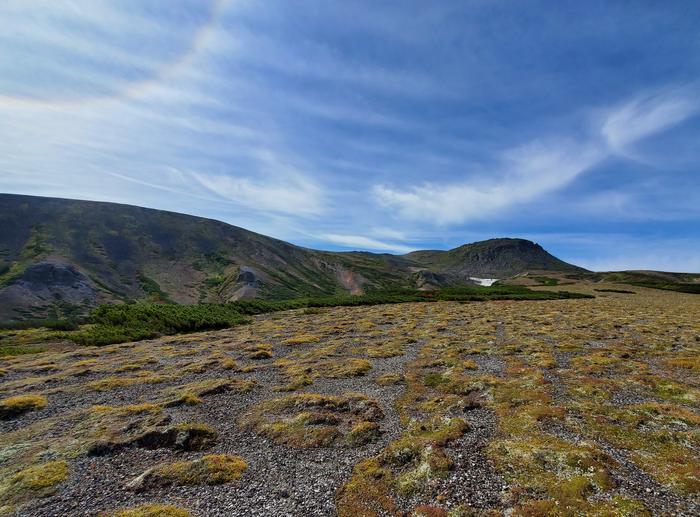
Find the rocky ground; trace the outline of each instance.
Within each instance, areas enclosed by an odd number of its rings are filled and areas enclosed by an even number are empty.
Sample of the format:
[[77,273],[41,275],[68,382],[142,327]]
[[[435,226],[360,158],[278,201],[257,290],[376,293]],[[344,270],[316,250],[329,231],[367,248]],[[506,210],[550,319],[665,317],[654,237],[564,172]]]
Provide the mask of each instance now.
[[[700,296],[625,287],[638,294],[599,293],[595,300],[415,304],[286,312],[260,316],[249,326],[100,348],[77,348],[63,344],[48,345],[48,352],[0,359],[0,512],[8,515],[43,516],[147,515],[142,505],[172,506],[156,515],[177,515],[175,507],[195,516],[549,515],[700,515]],[[240,458],[246,467],[214,477],[197,467],[207,458]]]

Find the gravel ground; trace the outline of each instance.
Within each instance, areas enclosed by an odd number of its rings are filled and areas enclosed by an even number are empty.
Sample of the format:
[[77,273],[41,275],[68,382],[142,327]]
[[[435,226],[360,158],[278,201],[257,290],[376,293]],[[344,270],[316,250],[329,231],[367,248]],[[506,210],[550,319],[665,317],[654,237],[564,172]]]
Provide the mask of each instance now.
[[655,515],[670,515],[680,517],[690,517],[700,515],[700,503],[692,498],[684,497],[672,492],[656,481],[633,462],[629,460],[626,452],[613,446],[606,441],[583,436],[564,427],[551,422],[545,425],[545,430],[552,435],[574,444],[586,441],[597,443],[605,453],[609,455],[618,462],[619,466],[611,471],[618,492],[644,502]]
[[[416,342],[405,345],[405,354],[389,358],[371,358],[372,370],[364,376],[344,379],[316,378],[313,384],[296,392],[331,396],[355,392],[377,401],[385,417],[378,422],[382,433],[378,441],[358,447],[339,446],[327,449],[299,450],[284,446],[237,426],[238,417],[263,400],[285,394],[269,390],[292,380],[272,364],[288,353],[341,343],[351,349],[377,344],[380,339],[369,342],[361,332],[354,330],[346,315],[346,329],[322,337],[321,343],[282,344],[288,334],[268,332],[275,357],[256,361],[240,357],[242,348],[256,341],[241,342],[236,330],[202,333],[200,339],[173,337],[122,346],[122,350],[173,345],[172,355],[158,355],[154,371],[167,368],[185,369],[216,351],[237,361],[240,367],[256,366],[252,371],[228,370],[216,367],[157,384],[138,383],[103,392],[87,391],[83,385],[115,375],[88,365],[64,380],[53,378],[53,367],[48,363],[10,369],[2,379],[2,386],[41,376],[47,381],[32,389],[46,395],[50,402],[45,409],[0,422],[0,436],[55,416],[58,424],[48,432],[56,436],[69,430],[71,423],[59,420],[69,413],[99,405],[119,407],[162,400],[162,390],[200,381],[231,378],[256,381],[260,387],[245,393],[233,391],[202,396],[200,405],[167,407],[163,410],[173,424],[194,421],[219,430],[217,442],[206,453],[128,448],[107,456],[79,456],[70,460],[69,476],[53,496],[28,502],[15,516],[90,516],[145,504],[172,504],[188,510],[195,516],[336,516],[334,496],[351,477],[353,468],[359,461],[376,456],[405,430],[393,402],[405,392],[405,386],[381,386],[373,381],[387,373],[406,373],[408,365],[416,359],[422,346],[430,342],[432,329],[415,328]],[[476,404],[451,415],[465,419],[470,429],[460,438],[448,443],[445,452],[454,465],[444,478],[433,479],[418,497],[395,496],[396,505],[408,516],[418,505],[437,505],[448,510],[462,505],[512,514],[508,483],[483,449],[500,434],[493,408]],[[617,488],[612,492],[599,492],[590,500],[622,494],[643,501],[655,515],[700,516],[700,504],[692,497],[670,491],[629,459],[627,451],[617,449],[604,440],[593,440],[551,420],[542,420],[540,430],[575,445],[583,441],[594,442],[620,464],[611,472]],[[134,493],[125,486],[154,465],[201,458],[204,454],[226,454],[243,457],[248,467],[239,481],[215,486],[171,486]],[[491,330],[472,333],[489,353],[468,355],[478,368],[461,374],[465,376],[489,376],[511,382],[507,361],[497,354],[501,346],[518,345],[518,335],[533,336],[531,327],[521,331],[502,316],[514,305],[502,305],[499,321],[461,319],[451,328],[446,324],[434,329],[436,339],[458,342],[471,327]],[[556,351],[557,339],[539,336],[551,350],[558,367],[541,371],[555,405],[566,405],[576,399],[569,390],[569,375],[577,366],[571,359],[609,347],[610,343],[584,336],[576,339],[591,352],[575,353]],[[613,389],[610,404],[619,408],[664,400],[637,392],[632,384],[619,383],[627,389]],[[297,317],[285,313],[277,317],[257,317],[256,323],[274,325],[279,319]],[[444,372],[446,368],[438,363],[424,368],[422,374]],[[650,361],[653,374],[664,375],[664,363]],[[678,405],[699,415],[699,407],[674,401]],[[375,331],[389,333],[393,325],[379,324]],[[219,343],[216,349],[197,351],[202,344]],[[520,355],[517,360],[529,365],[532,356]],[[441,393],[430,389],[421,402]],[[43,460],[55,459],[48,450]],[[200,355],[186,356],[188,349]],[[692,382],[693,371],[684,374]],[[5,452],[0,449],[0,466]],[[357,350],[356,358],[365,357]]]
[[[174,504],[186,508],[195,515],[210,516],[333,516],[336,512],[333,499],[336,492],[350,477],[355,464],[363,459],[375,456],[388,444],[399,437],[403,429],[392,402],[405,391],[405,386],[380,386],[372,381],[381,375],[405,371],[405,365],[415,359],[422,342],[407,345],[406,354],[386,359],[373,359],[373,369],[367,376],[345,379],[316,379],[313,385],[299,392],[333,395],[360,393],[378,402],[385,416],[380,425],[382,436],[377,442],[356,448],[297,450],[282,446],[236,427],[236,418],[254,404],[273,395],[266,388],[286,383],[288,379],[275,368],[264,368],[248,373],[236,372],[235,378],[256,380],[263,388],[246,393],[229,392],[202,399],[198,406],[180,406],[164,409],[175,424],[193,419],[220,430],[217,443],[207,454],[227,454],[243,456],[248,466],[243,478],[237,482],[218,486],[166,487],[138,493],[125,489],[126,484],[157,463],[189,460],[201,457],[201,453],[176,452],[169,449],[146,450],[130,448],[105,457],[79,457],[72,463],[69,477],[54,497],[30,501],[16,516],[94,516],[102,512],[148,504]],[[415,507],[439,495],[444,507],[449,508],[462,504],[495,508],[500,507],[504,481],[481,451],[494,433],[495,417],[490,409],[477,408],[459,415],[469,423],[470,430],[446,450],[455,465],[449,476],[432,484],[423,497],[407,498],[397,496],[397,505],[408,514]],[[0,432],[5,433],[20,429],[41,419],[60,415],[75,409],[87,409],[95,405],[127,405],[157,400],[159,391],[179,384],[172,382],[158,385],[155,391],[151,385],[137,384],[121,388],[116,398],[114,393],[63,392],[59,387],[52,392],[52,403],[45,413],[28,413],[14,420],[0,422]],[[473,356],[482,374],[501,375],[505,362],[494,355]],[[187,378],[189,382],[214,378],[226,378],[230,374],[220,369]],[[87,373],[80,380],[86,383],[105,377],[95,373]],[[300,350],[313,348],[313,344],[294,347]],[[254,362],[263,366],[272,359]]]

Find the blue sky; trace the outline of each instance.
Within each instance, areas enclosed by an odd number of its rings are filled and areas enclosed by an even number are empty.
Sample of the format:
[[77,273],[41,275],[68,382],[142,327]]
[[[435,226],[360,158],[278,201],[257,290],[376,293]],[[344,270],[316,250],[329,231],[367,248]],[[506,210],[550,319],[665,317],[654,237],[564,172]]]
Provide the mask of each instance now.
[[700,272],[700,3],[683,1],[397,1],[75,0],[6,0],[0,3],[0,188],[1,192],[119,202],[209,217],[314,249],[404,252],[416,249],[446,249],[495,236],[532,239],[560,258],[594,270],[647,269]]

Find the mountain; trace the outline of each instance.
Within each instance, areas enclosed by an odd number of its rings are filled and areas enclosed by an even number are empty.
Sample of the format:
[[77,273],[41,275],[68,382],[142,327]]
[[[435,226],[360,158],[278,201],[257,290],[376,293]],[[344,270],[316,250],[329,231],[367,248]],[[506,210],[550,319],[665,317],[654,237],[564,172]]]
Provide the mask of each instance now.
[[531,270],[566,272],[576,273],[584,270],[560,260],[548,253],[539,245],[526,240],[501,238],[464,245],[448,251],[415,251],[404,256],[417,263],[449,273],[459,278],[470,277],[509,278]]
[[187,215],[120,204],[4,194],[0,194],[0,322],[22,317],[40,317],[69,315],[103,303],[130,303],[148,301],[191,304],[247,298],[275,299],[355,294],[378,288],[414,287],[431,289],[474,282],[469,277],[505,279],[534,270],[585,274],[583,269],[560,261],[532,242],[520,239],[496,239],[465,245],[449,251],[417,251],[401,256],[363,252],[330,252],[307,249],[218,221]]

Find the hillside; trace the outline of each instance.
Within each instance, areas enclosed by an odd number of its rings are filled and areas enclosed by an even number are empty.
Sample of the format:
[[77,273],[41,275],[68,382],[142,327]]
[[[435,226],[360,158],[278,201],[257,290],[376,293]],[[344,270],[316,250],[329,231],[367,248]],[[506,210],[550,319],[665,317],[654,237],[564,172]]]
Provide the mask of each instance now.
[[547,252],[539,245],[523,239],[498,238],[464,245],[448,251],[439,251],[435,250],[411,252],[403,257],[427,267],[438,270],[461,279],[472,277],[509,278],[531,271],[547,271],[579,273],[584,273],[584,269],[561,261]]
[[104,303],[132,303],[136,300],[170,302],[187,305],[249,298],[286,299],[362,293],[377,288],[411,287],[429,289],[473,283],[469,277],[507,278],[533,270],[587,273],[582,269],[560,261],[535,244],[521,239],[496,239],[467,245],[448,251],[420,251],[401,256],[363,252],[329,252],[307,249],[218,221],[175,213],[119,204],[0,194],[0,322],[23,317],[67,316]]

